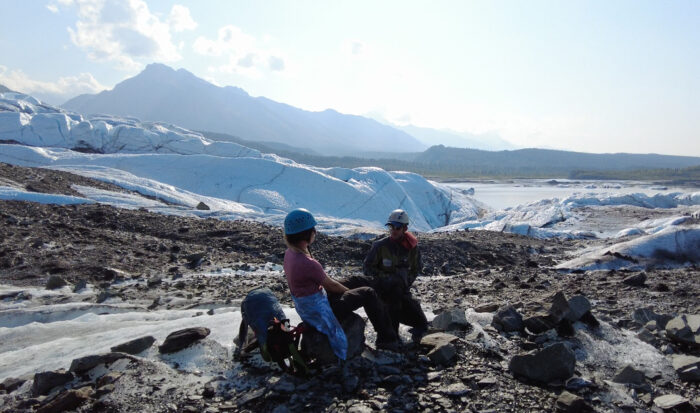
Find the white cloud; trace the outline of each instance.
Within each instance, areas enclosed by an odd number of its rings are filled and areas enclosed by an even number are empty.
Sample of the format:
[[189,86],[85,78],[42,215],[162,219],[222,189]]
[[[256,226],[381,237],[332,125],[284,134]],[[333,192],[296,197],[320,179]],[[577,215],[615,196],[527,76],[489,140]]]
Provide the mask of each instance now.
[[201,36],[196,39],[193,45],[193,49],[196,53],[206,56],[226,58],[226,63],[216,66],[210,67],[209,71],[225,73],[234,73],[259,79],[265,72],[274,72],[279,73],[285,71],[287,67],[283,54],[266,46],[273,41],[269,36],[265,36],[261,42],[253,36],[244,32],[238,27],[231,25],[226,25],[218,29],[216,39],[211,39]]
[[33,95],[42,99],[49,99],[53,101],[52,103],[61,103],[67,99],[80,94],[89,93],[96,93],[108,88],[101,84],[89,73],[81,73],[76,76],[61,77],[56,82],[50,82],[31,79],[28,75],[20,70],[11,70],[4,66],[0,66],[0,83],[9,88],[15,91]]
[[142,0],[57,0],[63,6],[76,6],[78,17],[75,27],[68,28],[71,40],[77,46],[85,51],[91,60],[115,62],[120,69],[133,70],[141,67],[144,61],[155,61],[171,62],[181,59],[177,46],[172,42],[171,31],[187,30],[197,26],[189,14],[189,9],[179,5],[173,6],[168,20],[164,21],[150,11],[147,4]]
[[194,30],[198,25],[193,19],[188,8],[184,6],[180,5],[174,5],[171,10],[169,20],[168,20],[171,27],[174,32],[180,32],[188,30]]
[[50,4],[46,5],[46,8],[53,13],[58,13],[59,10],[57,5],[53,4]]

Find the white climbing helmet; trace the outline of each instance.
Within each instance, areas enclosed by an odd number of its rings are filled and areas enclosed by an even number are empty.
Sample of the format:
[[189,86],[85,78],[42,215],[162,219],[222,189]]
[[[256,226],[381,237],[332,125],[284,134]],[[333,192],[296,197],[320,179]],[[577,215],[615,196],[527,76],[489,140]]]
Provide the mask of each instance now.
[[391,225],[389,224],[395,225],[399,224],[404,225],[409,225],[409,219],[408,215],[404,210],[400,209],[395,209],[397,210],[392,211],[387,221],[386,225]]

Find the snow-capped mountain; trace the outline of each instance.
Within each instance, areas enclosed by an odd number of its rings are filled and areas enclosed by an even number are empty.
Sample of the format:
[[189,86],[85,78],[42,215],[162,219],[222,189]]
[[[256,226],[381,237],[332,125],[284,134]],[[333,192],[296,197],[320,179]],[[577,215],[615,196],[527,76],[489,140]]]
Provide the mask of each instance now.
[[240,88],[216,86],[183,69],[176,70],[161,64],[150,64],[139,74],[116,85],[113,90],[105,91],[95,95],[81,95],[61,105],[66,109],[85,114],[101,113],[122,116],[132,116],[144,120],[168,122],[194,130],[217,132],[234,135],[247,140],[278,142],[298,147],[307,147],[324,154],[343,155],[358,152],[378,151],[399,152],[421,151],[427,147],[409,134],[365,117],[342,114],[330,109],[320,112],[307,111],[262,97],[253,97]]

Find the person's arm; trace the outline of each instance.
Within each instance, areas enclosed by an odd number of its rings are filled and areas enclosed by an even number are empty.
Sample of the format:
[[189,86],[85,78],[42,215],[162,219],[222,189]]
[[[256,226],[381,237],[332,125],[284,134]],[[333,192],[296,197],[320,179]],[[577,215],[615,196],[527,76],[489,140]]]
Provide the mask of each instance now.
[[327,293],[334,293],[341,294],[350,290],[338,282],[327,276],[326,276],[321,283],[321,284]]

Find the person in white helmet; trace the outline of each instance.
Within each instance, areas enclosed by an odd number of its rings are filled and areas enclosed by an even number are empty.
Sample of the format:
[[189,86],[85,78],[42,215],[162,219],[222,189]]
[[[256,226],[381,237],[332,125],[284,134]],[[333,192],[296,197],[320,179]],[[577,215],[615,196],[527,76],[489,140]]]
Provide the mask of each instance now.
[[414,343],[418,343],[428,328],[427,320],[419,302],[411,295],[410,288],[422,269],[422,263],[417,239],[412,233],[408,232],[409,216],[404,210],[398,209],[391,212],[386,224],[389,229],[389,235],[379,240],[374,242],[363,263],[363,271],[366,277],[373,278],[369,285],[374,287],[388,306],[394,330],[398,333],[399,324],[404,324],[412,327],[411,331]]

